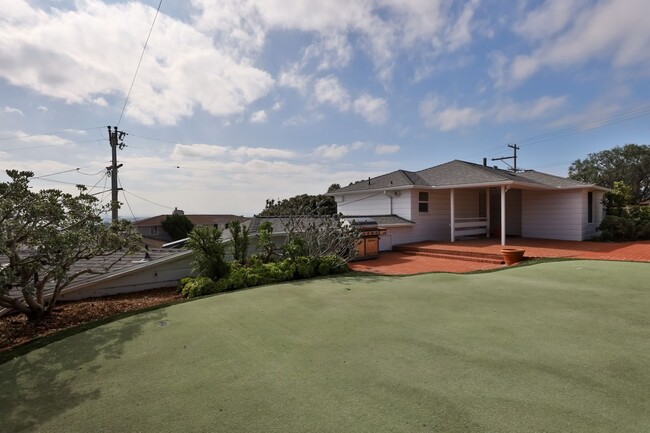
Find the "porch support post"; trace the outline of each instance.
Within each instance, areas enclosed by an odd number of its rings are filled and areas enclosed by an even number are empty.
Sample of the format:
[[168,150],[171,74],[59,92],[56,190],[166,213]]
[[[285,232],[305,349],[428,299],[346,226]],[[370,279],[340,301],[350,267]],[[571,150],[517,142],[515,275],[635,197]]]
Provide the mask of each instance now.
[[486,237],[490,239],[490,188],[486,188],[485,195],[486,193],[486,214],[487,230]]
[[450,193],[450,219],[451,239],[451,243],[455,242],[455,190],[451,188]]
[[501,245],[504,246],[506,245],[506,192],[505,185],[502,185],[501,188]]

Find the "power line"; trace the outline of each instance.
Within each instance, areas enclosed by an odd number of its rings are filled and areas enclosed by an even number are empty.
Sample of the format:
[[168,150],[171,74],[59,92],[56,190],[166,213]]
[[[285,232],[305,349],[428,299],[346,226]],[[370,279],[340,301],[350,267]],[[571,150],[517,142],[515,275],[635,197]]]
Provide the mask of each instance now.
[[118,128],[126,108],[130,95],[138,73],[140,66],[148,44],[149,40],[157,18],[160,8],[161,8],[162,0],[160,0],[158,7],[155,14],[147,37],[139,60],[128,92],[120,115],[117,124]]
[[144,198],[133,193],[129,191],[127,191],[123,189],[123,192],[126,193],[130,194],[139,199],[155,205],[160,207],[172,210],[174,210],[174,208],[169,206],[163,205],[160,204]]
[[122,186],[121,181],[118,176],[118,178],[119,186],[123,193],[124,198],[127,205],[132,215],[134,221],[136,221],[138,220],[135,216],[129,202],[127,197]]

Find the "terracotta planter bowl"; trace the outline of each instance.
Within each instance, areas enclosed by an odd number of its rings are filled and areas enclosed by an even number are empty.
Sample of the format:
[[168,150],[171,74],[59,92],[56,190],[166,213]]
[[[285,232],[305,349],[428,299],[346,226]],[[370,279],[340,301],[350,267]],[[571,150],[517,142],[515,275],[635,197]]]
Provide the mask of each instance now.
[[503,256],[504,261],[507,266],[510,266],[523,260],[525,250],[520,248],[502,248],[501,253]]

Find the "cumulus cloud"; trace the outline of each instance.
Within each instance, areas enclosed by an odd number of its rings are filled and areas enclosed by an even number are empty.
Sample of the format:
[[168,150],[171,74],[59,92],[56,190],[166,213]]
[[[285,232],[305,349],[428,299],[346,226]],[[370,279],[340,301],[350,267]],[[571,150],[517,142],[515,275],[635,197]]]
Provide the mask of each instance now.
[[250,118],[250,122],[253,123],[265,123],[267,120],[267,115],[264,109],[253,113],[252,114]]
[[338,159],[344,156],[349,152],[349,147],[346,145],[329,144],[331,145],[322,145],[318,147],[314,150],[315,155],[328,159]]
[[[97,0],[87,0],[75,3],[76,8],[62,12],[52,9],[39,9],[23,0],[14,0],[10,7],[4,3],[0,15],[3,37],[0,41],[0,76],[13,85],[30,89],[45,95],[75,104],[108,105],[107,98],[124,98],[133,74],[133,60],[140,57],[143,41],[155,12],[153,8],[137,2],[106,4]],[[215,46],[213,40],[190,25],[160,13],[158,18],[129,101],[126,112],[127,116],[144,124],[174,124],[181,118],[191,116],[198,106],[214,116],[227,116],[241,114],[249,104],[266,95],[274,85],[273,80],[269,74]],[[4,9],[16,7],[16,12],[9,13]]]
[[647,17],[650,13],[650,2],[643,0],[603,0],[594,5],[581,0],[554,0],[546,3],[531,11],[515,25],[515,31],[538,44],[531,52],[516,56],[510,65],[509,76],[516,84],[529,78],[544,67],[562,68],[580,65],[593,60],[603,60],[610,63],[614,69],[632,69],[636,67],[650,67],[650,28],[647,24]]
[[509,100],[498,102],[489,108],[448,106],[442,103],[439,98],[432,96],[422,101],[419,108],[421,118],[427,126],[436,128],[443,132],[476,125],[487,119],[492,119],[500,123],[516,121],[528,121],[551,115],[567,101],[565,96],[554,97],[544,96],[531,101],[516,102]]
[[323,104],[330,104],[342,111],[347,111],[350,107],[350,97],[346,89],[341,84],[339,80],[333,74],[316,81],[314,88],[314,97],[317,102]]
[[420,105],[420,115],[425,124],[430,127],[434,127],[442,131],[447,131],[466,126],[472,126],[477,124],[484,118],[484,113],[475,108],[470,107],[458,108],[454,106],[450,107],[442,108],[439,100],[433,96],[424,100]]
[[385,122],[388,117],[388,109],[386,101],[381,98],[376,98],[366,94],[365,94],[354,100],[354,111],[362,116],[367,121],[374,124],[379,124]]
[[198,12],[194,18],[200,29],[218,31],[220,42],[236,46],[241,52],[248,53],[261,50],[267,34],[274,30],[289,30],[314,34],[316,41],[305,53],[308,60],[315,60],[319,69],[339,68],[348,64],[354,53],[348,38],[351,34],[360,42],[363,52],[368,54],[374,64],[380,79],[387,80],[391,78],[395,59],[401,49],[414,47],[419,44],[427,51],[433,46],[436,52],[451,52],[470,42],[474,10],[478,2],[472,1],[461,9],[445,7],[442,0],[372,0],[366,1],[332,0],[320,2],[308,2],[301,0],[191,0]]

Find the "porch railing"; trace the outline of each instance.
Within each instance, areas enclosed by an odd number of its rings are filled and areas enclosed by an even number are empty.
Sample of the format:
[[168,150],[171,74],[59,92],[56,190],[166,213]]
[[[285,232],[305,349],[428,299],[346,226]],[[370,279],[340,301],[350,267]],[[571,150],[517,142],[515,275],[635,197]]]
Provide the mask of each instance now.
[[487,217],[474,217],[472,218],[454,218],[454,237],[464,236],[483,235],[488,235],[488,226],[489,222]]

